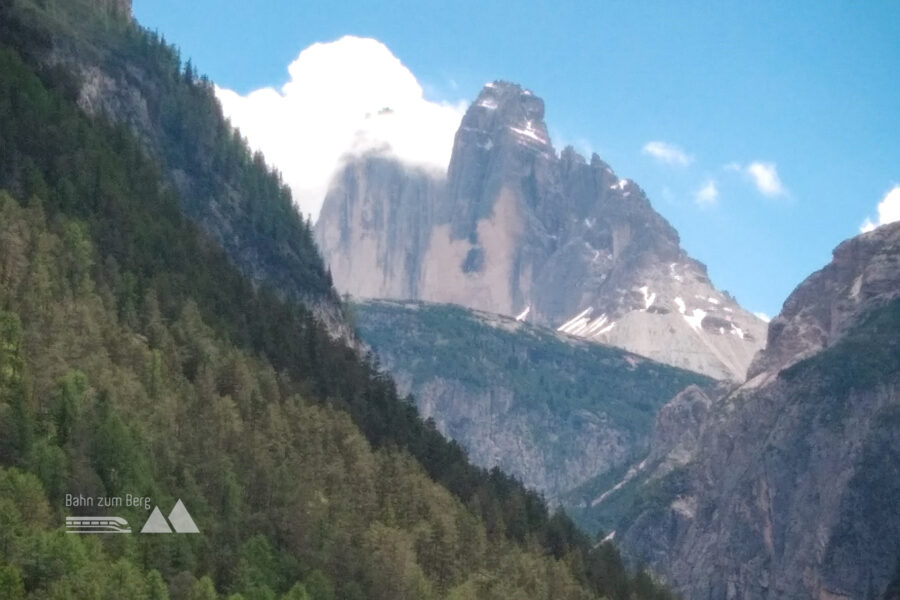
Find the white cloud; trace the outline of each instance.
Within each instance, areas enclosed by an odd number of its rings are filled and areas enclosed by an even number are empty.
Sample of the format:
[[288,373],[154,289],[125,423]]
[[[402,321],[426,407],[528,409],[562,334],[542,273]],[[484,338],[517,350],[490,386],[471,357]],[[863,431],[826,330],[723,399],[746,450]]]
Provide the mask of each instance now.
[[695,193],[695,202],[698,206],[705,207],[710,207],[716,205],[718,202],[719,192],[715,180],[710,179]]
[[374,39],[346,36],[334,42],[314,44],[303,50],[288,68],[290,79],[280,90],[265,87],[243,96],[229,89],[215,88],[226,115],[248,140],[252,148],[263,152],[268,163],[281,171],[301,211],[317,218],[330,180],[343,155],[381,149],[409,163],[444,170],[448,165],[454,137],[465,109],[465,103],[453,104],[426,100],[418,80],[384,44]]
[[692,163],[694,159],[679,147],[675,145],[660,141],[650,141],[643,146],[643,152],[665,163],[678,166],[687,166]]
[[771,322],[771,317],[765,313],[763,312],[753,312],[754,316],[767,323]]
[[867,218],[860,228],[861,233],[865,233],[873,230],[878,226],[898,221],[900,221],[900,185],[895,185],[883,198],[877,207],[878,217],[877,222],[873,222],[870,218]]
[[784,195],[786,191],[781,181],[775,164],[756,161],[749,164],[745,169],[746,174],[750,176],[758,190],[763,194],[767,196],[777,196]]

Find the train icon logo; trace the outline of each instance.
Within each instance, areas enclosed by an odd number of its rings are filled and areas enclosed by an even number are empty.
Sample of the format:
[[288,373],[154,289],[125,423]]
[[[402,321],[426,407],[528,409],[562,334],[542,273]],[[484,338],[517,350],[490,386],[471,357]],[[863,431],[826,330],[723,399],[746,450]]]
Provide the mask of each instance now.
[[66,533],[75,534],[101,534],[132,533],[130,526],[124,518],[113,516],[79,516],[77,517],[66,517]]

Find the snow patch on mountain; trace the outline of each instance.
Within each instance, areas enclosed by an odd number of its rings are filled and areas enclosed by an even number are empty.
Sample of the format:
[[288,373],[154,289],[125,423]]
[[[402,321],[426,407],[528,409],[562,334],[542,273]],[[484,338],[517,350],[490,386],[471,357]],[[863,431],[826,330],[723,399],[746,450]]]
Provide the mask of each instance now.
[[684,315],[684,318],[691,327],[697,331],[700,331],[702,328],[702,320],[706,317],[707,313],[704,309],[694,308],[691,315]]
[[528,305],[520,314],[516,316],[516,321],[520,321],[518,322],[524,321],[527,317],[531,309],[531,305]]

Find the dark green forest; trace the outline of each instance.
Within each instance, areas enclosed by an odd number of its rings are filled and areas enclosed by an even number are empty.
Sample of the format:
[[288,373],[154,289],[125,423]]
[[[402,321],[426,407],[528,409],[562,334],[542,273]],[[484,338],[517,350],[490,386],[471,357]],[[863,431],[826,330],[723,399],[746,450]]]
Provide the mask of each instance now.
[[[420,419],[411,400],[399,397],[392,382],[342,339],[334,339],[303,302],[335,297],[306,222],[293,210],[289,190],[223,119],[210,85],[161,38],[86,1],[42,2],[0,0],[0,189],[0,325],[0,598],[313,598],[668,598],[646,573],[629,575],[612,545],[595,545],[562,514],[550,515],[542,499],[502,473],[471,467],[462,450]],[[65,494],[150,496],[165,512],[181,497],[198,524],[201,535],[143,536],[73,536],[64,533]],[[96,64],[118,77],[139,69],[143,84],[156,89],[152,136],[81,111],[78,76],[60,55]],[[203,220],[211,203],[228,208],[235,235],[226,240]],[[254,271],[241,262],[242,252],[250,247],[268,268]],[[144,508],[117,510],[135,527],[148,517]],[[175,168],[189,174],[187,186],[172,182]]]

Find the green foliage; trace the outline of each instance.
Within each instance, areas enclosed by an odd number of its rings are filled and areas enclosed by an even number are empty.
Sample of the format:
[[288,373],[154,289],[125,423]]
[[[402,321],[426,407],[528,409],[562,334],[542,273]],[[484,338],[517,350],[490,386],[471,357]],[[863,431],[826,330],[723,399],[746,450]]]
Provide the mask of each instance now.
[[[35,290],[36,280],[24,277],[18,286],[0,288],[0,303],[26,317],[16,320],[21,377],[47,396],[35,410],[32,440],[20,465],[32,473],[8,469],[0,477],[0,560],[19,569],[26,590],[63,597],[108,597],[107,589],[129,590],[133,597],[166,597],[161,579],[168,581],[174,598],[215,597],[217,592],[238,593],[246,600],[276,598],[300,584],[312,600],[346,597],[417,598],[442,597],[478,573],[484,588],[527,597],[533,571],[548,572],[568,591],[558,597],[580,597],[583,587],[562,560],[583,551],[586,544],[564,516],[550,518],[540,538],[530,523],[539,522],[546,509],[498,470],[489,475],[490,486],[478,490],[479,506],[495,505],[497,528],[528,546],[549,548],[551,556],[540,556],[515,546],[502,534],[490,535],[476,514],[431,479],[408,452],[393,447],[373,448],[345,412],[303,399],[288,374],[276,375],[266,360],[236,349],[203,322],[196,306],[187,302],[178,320],[157,322],[152,315],[137,320],[158,328],[153,335],[165,353],[154,354],[147,335],[135,333],[118,314],[115,298],[102,298],[103,281],[87,287],[62,277],[69,257],[62,239],[68,227],[33,221],[21,246],[26,262],[40,262],[56,285]],[[153,497],[155,505],[172,506],[176,495],[184,499],[203,533],[200,537],[133,536],[98,542],[59,532],[64,493],[113,496],[137,493]],[[0,229],[24,225],[35,215],[6,200],[0,201]],[[123,508],[121,514],[137,527],[148,517],[145,509]],[[29,312],[34,295],[48,294],[43,311]],[[146,378],[145,369],[156,360],[157,378]],[[80,315],[73,323],[59,318]],[[42,247],[35,255],[26,249]]]
[[882,306],[873,309],[859,321],[857,325],[834,345],[813,356],[790,367],[779,375],[788,381],[793,381],[803,377],[807,381],[812,392],[810,396],[817,399],[824,394],[833,399],[846,397],[851,390],[871,389],[891,374],[900,372],[900,299],[895,299]]
[[[333,339],[305,306],[285,298],[325,297],[333,293],[305,220],[295,214],[286,188],[222,118],[208,82],[196,76],[161,39],[113,16],[92,19],[92,2],[0,0],[0,182],[14,197],[0,193],[0,431],[0,562],[10,594],[18,593],[17,572],[28,598],[217,598],[220,593],[263,598],[287,594],[301,581],[310,598],[439,597],[464,589],[481,598],[579,598],[607,591],[590,574],[600,557],[563,516],[551,519],[542,500],[499,471],[485,472],[469,465],[462,450],[420,420],[414,407],[398,397],[393,383],[342,341]],[[66,492],[89,496],[142,495],[165,507],[182,498],[202,531],[200,536],[70,536],[61,530]],[[129,130],[83,114],[76,104],[78,85],[71,74],[42,60],[51,47],[67,56],[86,56],[123,81],[137,68],[148,103],[155,146],[149,149]],[[239,244],[203,235],[189,219],[232,208]],[[264,247],[265,285],[258,290],[232,263],[241,253]],[[147,510],[130,506],[119,511],[134,526],[146,520]],[[183,190],[166,178],[177,167],[191,180]]]
[[10,462],[21,459],[30,446],[33,426],[31,412],[27,402],[25,382],[23,375],[24,360],[21,349],[22,341],[21,323],[17,315],[0,310],[0,435],[0,459]]
[[84,397],[88,387],[86,375],[79,371],[73,371],[66,374],[60,381],[54,394],[51,409],[55,435],[58,445],[65,445],[71,433],[73,424],[77,420],[78,414],[82,408]]
[[326,575],[319,570],[313,570],[306,579],[305,584],[305,588],[309,596],[310,600],[334,600],[334,585]]
[[685,467],[674,469],[665,475],[640,487],[621,520],[619,526],[626,530],[640,514],[666,510],[676,498],[688,491],[689,487],[688,479],[689,473]]
[[194,583],[185,598],[185,600],[217,600],[217,596],[213,581],[207,576],[204,577]]
[[0,567],[0,596],[8,600],[23,600],[25,597],[24,583],[22,579],[21,574],[17,568],[10,565]]
[[273,589],[285,589],[290,577],[296,574],[297,567],[289,557],[279,553],[266,536],[257,534],[248,539],[240,549],[235,586],[247,600],[274,597]]
[[297,583],[285,594],[282,596],[281,600],[312,600],[303,583]]

